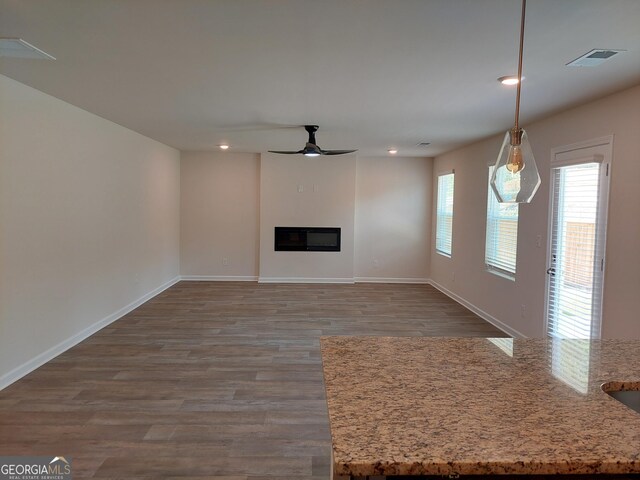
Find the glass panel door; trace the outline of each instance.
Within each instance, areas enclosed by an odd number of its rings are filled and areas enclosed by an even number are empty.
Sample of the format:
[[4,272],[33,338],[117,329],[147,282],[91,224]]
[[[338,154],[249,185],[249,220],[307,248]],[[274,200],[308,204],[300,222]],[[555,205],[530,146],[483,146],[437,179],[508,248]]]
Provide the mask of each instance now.
[[564,338],[600,338],[601,311],[604,269],[604,235],[606,227],[606,211],[609,164],[597,150],[583,149],[572,156],[564,156],[565,162],[558,162],[558,166],[552,166],[551,177],[552,199],[550,241],[550,255],[547,273],[547,334],[553,337]]

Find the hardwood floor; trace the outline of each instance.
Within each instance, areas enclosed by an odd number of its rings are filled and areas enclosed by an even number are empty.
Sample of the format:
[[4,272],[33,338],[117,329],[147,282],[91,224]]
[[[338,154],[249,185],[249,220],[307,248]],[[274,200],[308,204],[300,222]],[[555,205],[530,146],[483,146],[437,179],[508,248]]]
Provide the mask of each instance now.
[[181,282],[4,390],[0,392],[0,455],[62,455],[72,458],[74,479],[216,479],[220,480],[329,479],[330,441],[319,350],[320,335],[455,336],[500,336],[504,334],[430,286],[377,284],[329,285]]

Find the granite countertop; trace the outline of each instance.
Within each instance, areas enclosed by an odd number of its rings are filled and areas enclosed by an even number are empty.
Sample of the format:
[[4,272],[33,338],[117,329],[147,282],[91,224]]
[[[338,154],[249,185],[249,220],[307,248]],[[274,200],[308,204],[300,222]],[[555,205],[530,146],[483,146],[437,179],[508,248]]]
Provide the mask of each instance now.
[[[601,474],[640,473],[640,415],[603,392],[600,386],[607,382],[623,382],[626,389],[640,389],[640,341],[605,340],[601,341],[573,340],[388,337],[325,337],[320,340],[331,431],[334,475],[392,475]],[[621,383],[610,383],[613,390]]]

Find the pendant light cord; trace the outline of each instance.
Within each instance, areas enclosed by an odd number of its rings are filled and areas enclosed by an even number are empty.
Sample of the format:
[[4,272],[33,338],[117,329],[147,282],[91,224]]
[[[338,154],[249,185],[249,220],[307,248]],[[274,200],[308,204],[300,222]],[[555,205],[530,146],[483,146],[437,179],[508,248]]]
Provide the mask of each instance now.
[[520,96],[521,92],[522,72],[523,55],[524,35],[525,22],[526,0],[522,0],[521,30],[520,33],[519,59],[518,68],[518,79],[516,100],[515,119],[515,130],[519,130],[519,118]]

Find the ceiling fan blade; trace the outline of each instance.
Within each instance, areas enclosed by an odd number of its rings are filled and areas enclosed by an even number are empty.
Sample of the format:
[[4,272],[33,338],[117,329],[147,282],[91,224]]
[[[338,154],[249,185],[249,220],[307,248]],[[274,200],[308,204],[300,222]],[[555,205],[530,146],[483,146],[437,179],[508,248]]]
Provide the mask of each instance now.
[[325,155],[340,155],[345,154],[352,153],[357,151],[357,149],[355,150],[322,150],[322,154]]
[[266,131],[272,130],[291,129],[297,129],[305,126],[303,125],[284,124],[271,122],[263,122],[261,123],[230,124],[228,124],[215,129],[215,131],[232,133],[235,132]]
[[282,154],[301,154],[305,152],[302,150],[298,150],[300,151],[268,151],[269,153]]

